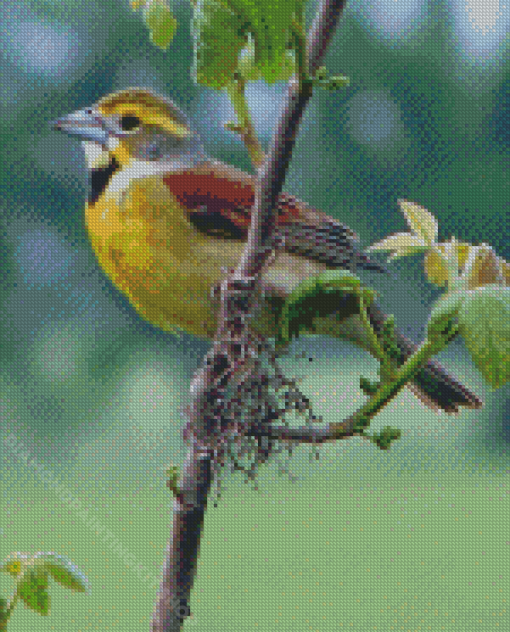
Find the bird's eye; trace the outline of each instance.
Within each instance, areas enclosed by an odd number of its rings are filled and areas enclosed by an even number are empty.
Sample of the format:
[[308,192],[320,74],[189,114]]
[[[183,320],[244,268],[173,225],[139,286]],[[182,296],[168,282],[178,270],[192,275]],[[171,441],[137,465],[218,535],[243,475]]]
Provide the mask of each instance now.
[[127,114],[122,116],[120,120],[120,126],[123,131],[133,131],[140,127],[141,122],[139,118],[135,115],[131,114]]

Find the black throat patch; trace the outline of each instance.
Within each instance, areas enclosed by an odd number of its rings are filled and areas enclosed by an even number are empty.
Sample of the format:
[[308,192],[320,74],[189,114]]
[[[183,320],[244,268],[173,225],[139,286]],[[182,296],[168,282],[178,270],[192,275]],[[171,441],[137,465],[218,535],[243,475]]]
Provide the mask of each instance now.
[[118,170],[120,166],[116,159],[112,156],[109,164],[106,167],[91,169],[90,188],[88,199],[88,204],[94,204],[105,190],[113,174]]

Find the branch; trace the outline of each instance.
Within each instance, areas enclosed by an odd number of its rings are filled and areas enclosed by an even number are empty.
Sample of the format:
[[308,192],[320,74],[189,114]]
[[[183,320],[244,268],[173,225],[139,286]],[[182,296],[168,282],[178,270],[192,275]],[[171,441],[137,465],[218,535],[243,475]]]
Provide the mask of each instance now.
[[[394,398],[437,351],[445,345],[443,341],[432,341],[426,340],[399,368],[394,370],[391,381],[381,383],[375,393],[354,413],[342,422],[331,423],[319,428],[305,427],[292,428],[285,426],[271,426],[271,420],[260,420],[252,424],[248,434],[257,438],[266,437],[272,440],[295,441],[306,443],[320,443],[345,439],[358,434],[363,435],[364,428],[369,426],[371,419],[376,415]],[[449,337],[453,331],[444,336]]]
[[[285,179],[300,121],[312,91],[311,83],[293,79],[289,83],[279,123],[273,136],[267,159],[259,171],[248,239],[242,258],[232,278],[222,284],[221,305],[218,330],[211,351],[207,354],[205,364],[197,373],[191,385],[191,391],[194,398],[189,410],[188,428],[192,445],[188,451],[182,481],[179,486],[182,495],[174,499],[174,514],[173,537],[169,545],[152,623],[152,632],[167,632],[181,629],[184,617],[188,616],[188,603],[192,587],[208,493],[211,485],[214,448],[209,442],[221,417],[225,403],[224,393],[229,381],[247,361],[249,339],[247,324],[254,308],[253,296],[258,285],[258,279],[272,251],[272,235],[275,222],[274,210]],[[346,0],[323,0],[310,31],[308,49],[309,70],[313,74],[320,64],[335,30]]]

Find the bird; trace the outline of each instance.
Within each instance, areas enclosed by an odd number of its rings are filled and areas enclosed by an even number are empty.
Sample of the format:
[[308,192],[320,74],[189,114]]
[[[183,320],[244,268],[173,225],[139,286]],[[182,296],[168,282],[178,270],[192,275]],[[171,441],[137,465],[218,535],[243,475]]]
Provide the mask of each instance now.
[[[99,265],[114,285],[124,294],[141,317],[158,328],[173,333],[184,331],[204,340],[214,339],[218,309],[217,291],[226,274],[237,266],[246,243],[255,196],[256,175],[210,157],[185,113],[171,100],[147,88],[130,87],[105,95],[95,103],[52,121],[52,127],[82,141],[89,178],[89,192],[85,207],[85,225]],[[280,240],[270,265],[263,271],[261,281],[262,305],[253,323],[254,330],[267,337],[275,337],[284,301],[301,282],[328,270],[370,270],[382,273],[386,268],[362,251],[357,234],[344,224],[288,193],[279,195],[276,213],[275,239]],[[432,359],[407,385],[423,403],[436,412],[458,413],[461,407],[480,408],[483,402]],[[357,301],[351,295],[329,304],[327,300],[319,307],[313,333],[349,340],[375,356],[374,350],[360,319]],[[395,328],[395,365],[402,364],[417,346]],[[369,319],[376,334],[380,336],[387,318],[374,300],[368,307]]]

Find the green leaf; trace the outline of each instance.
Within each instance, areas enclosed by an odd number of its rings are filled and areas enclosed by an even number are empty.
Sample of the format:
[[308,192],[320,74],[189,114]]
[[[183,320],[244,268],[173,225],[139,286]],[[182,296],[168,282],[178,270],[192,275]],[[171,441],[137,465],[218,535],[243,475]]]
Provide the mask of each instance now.
[[330,270],[314,277],[309,278],[300,283],[287,298],[282,310],[279,320],[279,334],[277,338],[277,346],[285,345],[294,337],[298,337],[302,329],[314,331],[314,319],[332,314],[346,298],[351,299],[348,308],[352,314],[359,310],[359,297],[362,296],[366,304],[370,304],[374,298],[375,292],[369,288],[362,286],[360,279],[350,272],[345,270]]
[[364,435],[365,428],[368,428],[370,424],[370,418],[363,416],[356,420],[356,421],[353,426],[352,431],[355,433],[359,433]]
[[[262,73],[260,65],[256,62],[255,47],[254,41],[249,33],[247,46],[241,51],[236,72],[240,74],[244,81],[255,81],[262,78]],[[270,78],[272,82],[279,80],[283,81],[287,81],[295,74],[296,70],[295,58],[293,50],[286,50],[283,56],[279,59],[279,63],[275,64]]]
[[202,84],[212,88],[220,89],[225,87],[232,79],[237,67],[239,55],[247,42],[248,30],[248,25],[245,19],[229,7],[227,2],[218,0],[204,0],[195,7],[192,22],[192,32],[194,40],[194,54],[193,77],[196,83]]
[[79,592],[88,592],[89,588],[89,584],[86,577],[77,566],[72,563],[69,559],[62,555],[51,552],[36,554],[36,562],[45,572],[49,573],[52,578],[63,586]]
[[399,199],[398,203],[412,232],[419,238],[425,242],[429,248],[437,240],[438,230],[438,224],[435,216],[422,206],[404,199]]
[[288,49],[292,38],[292,19],[300,20],[303,7],[303,0],[212,0],[203,0],[195,5],[192,26],[195,53],[193,75],[196,82],[217,89],[225,87],[233,78],[235,72],[239,72],[245,79],[255,79],[262,78],[270,83],[290,76],[294,71],[294,60]]
[[367,395],[371,395],[375,394],[380,387],[380,382],[376,382],[372,381],[367,378],[360,376],[360,389]]
[[169,464],[165,471],[167,476],[167,485],[172,491],[176,497],[181,495],[181,491],[178,485],[180,474],[180,469],[178,465]]
[[509,380],[510,376],[510,288],[493,284],[480,287],[467,293],[460,307],[458,315],[459,331],[464,338],[467,347],[475,364],[485,378],[494,388],[498,388]]
[[150,39],[154,44],[163,50],[167,49],[173,38],[177,27],[177,22],[171,12],[166,0],[151,0],[143,10],[144,20],[146,25],[150,31]]
[[401,435],[401,430],[390,426],[387,426],[383,428],[381,433],[368,436],[369,440],[376,444],[380,449],[385,450],[389,449],[392,442],[399,439]]
[[50,598],[47,589],[47,574],[39,569],[31,568],[27,568],[23,575],[18,580],[17,589],[17,593],[27,607],[37,612],[42,615],[48,615],[50,607]]
[[255,60],[265,80],[270,83],[277,80],[280,67],[284,62],[286,50],[291,37],[292,23],[294,17],[300,23],[303,7],[303,0],[246,0],[229,0],[230,6],[243,15],[249,24],[248,28],[255,45]]
[[457,317],[461,306],[467,294],[466,292],[454,292],[440,297],[433,305],[427,324],[427,337],[430,339],[443,335],[448,328],[451,321]]
[[314,85],[318,87],[324,88],[331,91],[334,91],[344,87],[348,87],[350,85],[350,81],[349,77],[342,75],[336,75],[328,78],[320,80],[314,79]]

